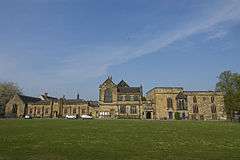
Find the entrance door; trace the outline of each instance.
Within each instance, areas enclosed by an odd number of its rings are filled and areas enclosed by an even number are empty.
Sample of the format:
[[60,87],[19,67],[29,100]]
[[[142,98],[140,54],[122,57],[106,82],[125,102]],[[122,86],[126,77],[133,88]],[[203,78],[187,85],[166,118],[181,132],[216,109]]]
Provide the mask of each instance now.
[[151,119],[151,112],[147,112],[146,115],[146,119]]
[[169,112],[168,115],[169,113],[169,119],[173,119],[173,112]]

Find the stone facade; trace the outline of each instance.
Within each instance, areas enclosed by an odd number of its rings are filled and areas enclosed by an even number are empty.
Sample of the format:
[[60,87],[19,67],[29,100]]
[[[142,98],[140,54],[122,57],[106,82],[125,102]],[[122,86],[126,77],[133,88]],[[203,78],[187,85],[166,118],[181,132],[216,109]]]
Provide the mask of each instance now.
[[147,92],[147,99],[151,101],[154,105],[154,116],[153,114],[154,119],[175,119],[175,114],[178,113],[181,119],[185,119],[208,120],[216,120],[225,119],[226,115],[224,111],[224,96],[222,92],[206,91],[185,91],[180,87],[157,87]]
[[78,117],[82,115],[90,115],[97,118],[113,118],[136,119],[157,119],[164,120],[181,119],[204,120],[216,120],[225,119],[226,115],[224,111],[224,96],[222,92],[206,91],[184,91],[182,87],[156,87],[147,92],[145,98],[143,95],[142,86],[136,87],[131,87],[123,80],[117,84],[113,82],[111,77],[108,77],[99,87],[99,101],[86,101],[79,98],[79,94],[76,99],[69,99],[61,98],[59,99],[51,97],[46,94],[42,95],[38,98],[19,95],[15,95],[7,104],[5,110],[5,115],[8,117],[22,117],[25,115],[30,115],[37,118],[57,118],[66,117],[66,115],[74,115]]
[[118,85],[113,82],[111,77],[108,77],[108,78],[104,83],[99,86],[99,102],[98,117],[109,118],[131,118],[133,119],[138,118],[142,118],[142,109],[143,105],[142,98],[143,97],[142,92],[142,87],[130,87],[126,82],[122,80]]

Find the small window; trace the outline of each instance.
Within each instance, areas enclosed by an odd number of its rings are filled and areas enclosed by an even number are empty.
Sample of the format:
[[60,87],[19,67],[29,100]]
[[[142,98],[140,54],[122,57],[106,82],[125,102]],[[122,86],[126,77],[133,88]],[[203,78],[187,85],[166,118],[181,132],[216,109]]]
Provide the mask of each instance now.
[[37,114],[40,114],[41,113],[41,109],[39,107],[37,110]]
[[64,114],[67,114],[68,111],[66,107],[64,110]]
[[121,114],[125,114],[126,112],[126,106],[120,106],[120,112]]
[[203,97],[203,101],[206,101],[207,98],[205,97]]
[[214,103],[215,99],[215,97],[213,95],[211,98],[211,103]]
[[45,110],[45,114],[49,114],[49,108],[46,108]]
[[130,97],[131,99],[130,95],[126,95],[125,98],[126,101],[130,101]]
[[76,114],[76,108],[73,109],[73,114]]
[[82,109],[82,114],[86,114],[86,109]]
[[134,101],[139,101],[139,96],[134,96]]
[[123,101],[123,96],[121,95],[118,96],[118,101]]
[[137,107],[135,106],[131,106],[130,111],[131,114],[137,114]]
[[193,98],[193,103],[197,103],[197,99],[195,95]]
[[29,113],[30,114],[34,113],[33,112],[33,109],[31,107]]

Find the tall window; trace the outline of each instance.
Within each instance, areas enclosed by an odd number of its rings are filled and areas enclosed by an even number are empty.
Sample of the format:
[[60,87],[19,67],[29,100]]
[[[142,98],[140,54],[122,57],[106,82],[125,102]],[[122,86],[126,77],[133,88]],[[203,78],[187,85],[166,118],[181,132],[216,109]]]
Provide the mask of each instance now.
[[211,111],[212,113],[216,113],[216,106],[214,105],[211,106]]
[[167,98],[167,108],[169,109],[173,109],[173,103],[172,98]]
[[109,103],[113,102],[112,101],[112,93],[111,89],[106,89],[104,95],[104,102]]
[[49,108],[46,108],[45,110],[45,114],[48,114],[49,112]]
[[73,108],[73,114],[76,114],[76,108]]
[[131,114],[137,114],[137,107],[135,106],[131,106],[130,111]]
[[118,101],[123,101],[123,96],[121,95],[118,96]]
[[12,113],[16,114],[17,112],[17,105],[15,103],[12,108]]
[[31,107],[29,113],[30,114],[34,113],[33,112],[33,109]]
[[211,103],[214,103],[215,99],[213,95],[211,98]]
[[64,109],[64,114],[67,114],[68,110],[67,112],[67,108]]
[[41,113],[41,109],[39,107],[37,110],[37,114],[40,114]]
[[197,99],[195,95],[193,98],[193,103],[197,103]]
[[86,109],[82,109],[82,114],[86,114]]
[[125,114],[126,112],[126,106],[120,106],[120,112],[121,114]]
[[199,113],[198,106],[197,105],[193,105],[193,113]]
[[185,100],[186,99],[179,99],[177,103],[177,109],[180,110],[187,110],[187,104]]

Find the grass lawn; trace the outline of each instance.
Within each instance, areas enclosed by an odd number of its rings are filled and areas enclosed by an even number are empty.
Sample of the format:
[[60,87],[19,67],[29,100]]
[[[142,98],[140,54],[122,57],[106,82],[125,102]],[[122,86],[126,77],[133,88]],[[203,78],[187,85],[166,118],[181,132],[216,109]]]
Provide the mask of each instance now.
[[32,159],[57,160],[68,159],[80,159],[84,160],[89,159],[143,159],[217,159],[240,159],[240,123],[220,122],[174,121],[165,121],[123,120],[89,120],[85,121],[79,120],[40,120],[0,120],[0,160],[11,159],[17,160]]

